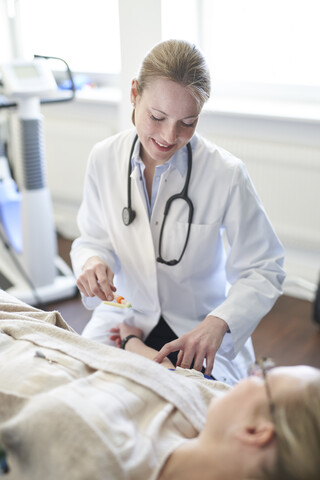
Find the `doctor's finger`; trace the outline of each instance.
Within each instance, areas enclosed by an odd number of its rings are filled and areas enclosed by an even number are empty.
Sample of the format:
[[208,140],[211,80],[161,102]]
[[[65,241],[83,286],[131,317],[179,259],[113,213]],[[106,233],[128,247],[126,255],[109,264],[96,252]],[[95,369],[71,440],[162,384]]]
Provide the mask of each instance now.
[[205,375],[206,375],[210,376],[212,373],[214,362],[215,356],[215,352],[211,353],[208,353],[206,357],[206,362]]
[[180,350],[178,354],[177,359],[176,366],[180,366],[183,356],[184,352],[183,350]]
[[[180,350],[178,357],[177,364],[177,366],[179,366],[182,368],[187,369],[191,368],[194,357],[194,351],[192,350],[183,350],[185,351]],[[195,368],[195,366],[192,367]],[[181,352],[181,356],[180,354]]]
[[76,282],[77,286],[80,291],[84,296],[89,297],[90,295],[86,287],[79,277]]
[[198,371],[202,371],[204,361],[205,357],[205,352],[199,352],[201,351],[197,352],[194,359],[194,363],[193,368]]
[[97,278],[97,282],[101,291],[102,291],[105,296],[105,300],[112,301],[114,298],[113,292],[117,290],[116,289],[113,284],[113,273],[108,267],[107,269],[103,269],[99,270],[96,272]]
[[97,285],[97,281],[96,277],[94,273],[90,271],[85,271],[78,277],[77,281],[77,285],[82,293],[87,297],[91,297],[95,295],[95,293],[93,289]]
[[178,339],[164,345],[161,349],[153,359],[155,362],[160,363],[171,353],[180,350],[181,346],[182,346],[181,343],[180,339]]
[[96,296],[102,300],[106,300],[107,299],[105,294],[101,286],[99,279],[93,272],[87,272],[86,277],[88,287],[87,288],[90,294],[90,296]]

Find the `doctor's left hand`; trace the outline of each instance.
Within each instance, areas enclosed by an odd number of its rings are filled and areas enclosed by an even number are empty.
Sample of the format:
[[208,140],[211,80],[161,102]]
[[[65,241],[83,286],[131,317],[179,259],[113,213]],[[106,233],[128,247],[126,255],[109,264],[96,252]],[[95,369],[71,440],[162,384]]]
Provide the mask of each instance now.
[[161,363],[162,360],[171,353],[179,350],[177,365],[183,368],[189,368],[194,360],[193,368],[198,371],[202,370],[204,358],[206,361],[205,375],[211,375],[212,370],[216,353],[222,342],[224,336],[228,329],[227,323],[223,320],[217,317],[211,316],[207,316],[203,321],[192,330],[175,340],[164,345],[157,355],[154,357],[154,361]]

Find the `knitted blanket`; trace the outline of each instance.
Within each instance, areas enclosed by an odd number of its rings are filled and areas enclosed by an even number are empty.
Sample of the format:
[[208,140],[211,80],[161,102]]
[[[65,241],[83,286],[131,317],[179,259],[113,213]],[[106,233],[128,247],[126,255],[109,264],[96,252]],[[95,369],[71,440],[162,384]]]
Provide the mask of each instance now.
[[[149,398],[154,402],[156,398],[167,403],[181,415],[194,431],[199,432],[204,426],[208,405],[213,395],[224,391],[226,387],[218,382],[202,380],[197,381],[175,373],[141,356],[83,338],[66,323],[58,312],[45,312],[25,304],[0,290],[0,443],[8,453],[8,458],[16,477],[9,474],[8,478],[22,478],[35,480],[37,478],[100,479],[139,478],[133,476],[136,467],[120,476],[119,456],[115,453],[107,460],[106,447],[108,433],[99,431],[99,419],[89,417],[84,413],[97,398],[101,398],[101,391],[108,388],[103,384],[107,378],[122,379],[121,402],[125,403],[135,389],[149,393]],[[81,401],[77,400],[78,385],[84,381],[88,382],[87,390],[81,390]],[[40,430],[50,441],[50,449],[43,441],[37,442]],[[92,394],[89,379],[94,375],[97,395]],[[24,448],[23,435],[28,439],[28,449]],[[54,471],[48,471],[45,465],[55,465]],[[59,391],[59,398],[53,391]],[[195,378],[201,374],[194,373]]]

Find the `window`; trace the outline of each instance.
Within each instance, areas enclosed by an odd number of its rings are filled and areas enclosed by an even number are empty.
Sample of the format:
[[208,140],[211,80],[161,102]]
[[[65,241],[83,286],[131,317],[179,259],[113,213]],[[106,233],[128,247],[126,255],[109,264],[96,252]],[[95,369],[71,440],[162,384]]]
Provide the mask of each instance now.
[[[266,96],[295,97],[302,99],[320,99],[320,64],[319,59],[320,31],[318,24],[320,16],[320,0],[197,0],[163,0],[165,16],[164,21],[164,34],[166,38],[173,36],[177,23],[179,36],[188,40],[195,41],[202,49],[209,63],[215,94],[253,94]],[[190,15],[193,27],[190,27]],[[177,18],[181,18],[181,22],[177,22]]]
[[24,57],[31,57],[36,54],[61,57],[68,62],[73,71],[82,72],[109,73],[116,74],[120,72],[120,44],[119,33],[118,4],[117,0],[56,0],[52,1],[34,0],[23,0],[19,2],[20,7],[21,41]]
[[[212,78],[214,96],[248,96],[315,101],[320,99],[320,64],[319,60],[320,30],[318,26],[320,15],[320,0],[162,0],[162,39],[182,38],[196,43],[203,51],[208,61]],[[29,57],[35,53],[63,57],[74,72],[105,74],[119,74],[121,69],[118,0],[0,0],[0,5],[19,6],[21,31],[19,44],[25,57]],[[137,34],[148,35],[148,29]],[[134,8],[130,14],[134,15]]]

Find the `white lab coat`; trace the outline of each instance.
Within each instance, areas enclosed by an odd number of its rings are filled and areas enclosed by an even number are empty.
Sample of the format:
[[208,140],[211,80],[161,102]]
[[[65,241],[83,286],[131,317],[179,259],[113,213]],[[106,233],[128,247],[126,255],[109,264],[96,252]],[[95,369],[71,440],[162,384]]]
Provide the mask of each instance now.
[[[109,328],[123,320],[142,328],[145,338],[157,323],[161,314],[178,336],[192,329],[209,314],[222,318],[229,324],[230,333],[226,334],[215,360],[213,375],[219,380],[232,384],[246,375],[248,367],[255,359],[250,336],[263,316],[270,310],[281,292],[281,285],[284,279],[283,264],[283,249],[273,230],[242,162],[229,153],[195,134],[192,139],[193,163],[188,195],[195,206],[188,246],[180,263],[174,267],[157,263],[159,236],[165,202],[171,196],[181,191],[184,185],[187,166],[187,147],[174,154],[185,156],[185,171],[182,175],[172,164],[162,175],[155,204],[149,221],[139,168],[135,167],[131,174],[131,187],[132,207],[137,213],[132,225],[124,226],[122,219],[122,210],[127,204],[127,179],[129,155],[135,131],[130,130],[111,137],[97,144],[91,152],[86,176],[83,201],[78,214],[78,224],[81,236],[73,242],[71,255],[75,276],[79,275],[83,265],[90,256],[99,255],[115,273],[114,283],[119,293],[132,303],[134,309],[125,311],[102,304],[97,308],[85,331],[86,336],[108,343]],[[187,225],[185,203],[177,201],[168,214],[161,253],[165,259],[178,258],[184,244]],[[98,306],[99,299],[83,299],[89,309]],[[139,153],[139,142],[136,143],[135,155]],[[224,236],[229,244],[226,249]]]

